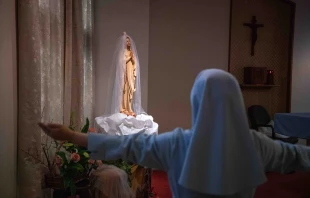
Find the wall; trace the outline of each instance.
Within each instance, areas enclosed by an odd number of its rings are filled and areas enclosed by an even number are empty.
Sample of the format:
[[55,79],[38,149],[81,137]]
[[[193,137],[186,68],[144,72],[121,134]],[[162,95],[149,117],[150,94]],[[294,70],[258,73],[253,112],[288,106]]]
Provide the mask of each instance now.
[[292,79],[292,87],[291,110],[293,112],[310,112],[310,87],[309,89],[310,81],[310,20],[310,0],[295,0],[296,4],[295,26],[294,37],[293,56]]
[[16,156],[17,146],[16,142],[17,120],[17,81],[16,56],[15,11],[15,1],[0,0],[0,76],[0,124],[1,128],[0,135],[0,158],[2,162],[0,165],[0,196],[10,198],[16,197]]
[[[242,91],[246,108],[252,105],[263,105],[268,111],[271,116],[278,112],[287,112],[287,107],[290,101],[286,100],[288,94],[287,90],[290,85],[288,76],[289,62],[289,54],[290,34],[291,28],[295,28],[291,24],[290,17],[292,12],[292,8],[289,4],[279,0],[269,1],[271,0],[258,0],[252,1],[236,0],[232,0],[231,44],[230,61],[230,71],[238,80],[242,85],[244,81],[244,67],[266,67],[273,70],[275,74],[274,79],[274,84],[278,86],[267,89],[247,88],[242,89]],[[254,56],[251,56],[251,28],[243,26],[243,23],[251,23],[252,16],[256,16],[257,23],[265,25],[257,29],[258,38],[255,47]]]
[[177,126],[191,127],[190,91],[195,78],[199,71],[208,68],[219,68],[227,70],[228,60],[229,19],[230,17],[230,4],[229,0],[208,1],[204,0],[150,0],[150,31],[149,64],[148,113],[152,115],[155,121],[159,123],[159,132],[169,131]]
[[149,34],[149,0],[103,0],[95,0],[94,19],[94,53],[95,58],[94,59],[96,74],[95,78],[96,78],[95,98],[96,102],[95,111],[95,116],[99,116],[103,114],[105,106],[105,101],[107,97],[107,86],[109,79],[109,72],[112,61],[112,57],[116,46],[117,39],[125,31],[132,37],[136,44],[140,61],[142,97],[142,105],[145,110],[147,107],[148,76]]
[[[150,65],[142,68],[143,104],[144,108],[148,107],[148,111],[160,125],[160,131],[169,130],[178,125],[185,127],[190,127],[190,116],[189,93],[195,77],[201,69],[215,67],[227,70],[229,22],[229,0],[210,1],[202,0],[195,0],[191,1],[185,0],[153,0],[149,1],[141,0],[122,1],[118,0],[95,0],[95,46],[94,44],[96,71],[96,115],[103,113],[108,73],[106,69],[111,63],[111,57],[114,50],[117,37],[125,30],[132,36],[137,44],[141,65]],[[308,86],[310,82],[310,59],[306,56],[310,49],[310,27],[308,23],[310,19],[310,0],[296,0],[296,14],[292,81],[292,97],[291,106],[292,112],[310,111],[310,94]],[[134,13],[130,10],[139,10]]]

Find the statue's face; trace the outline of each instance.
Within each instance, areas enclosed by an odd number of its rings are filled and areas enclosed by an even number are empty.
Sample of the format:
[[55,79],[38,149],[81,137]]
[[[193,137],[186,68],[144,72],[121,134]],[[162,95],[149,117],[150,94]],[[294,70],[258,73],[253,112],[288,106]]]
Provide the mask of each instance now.
[[127,48],[128,47],[132,46],[131,45],[130,40],[127,36],[126,41]]

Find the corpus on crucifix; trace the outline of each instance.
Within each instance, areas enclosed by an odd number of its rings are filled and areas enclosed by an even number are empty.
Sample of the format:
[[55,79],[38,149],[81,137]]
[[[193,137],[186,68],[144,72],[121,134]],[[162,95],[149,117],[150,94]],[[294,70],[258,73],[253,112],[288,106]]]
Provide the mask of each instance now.
[[252,18],[251,23],[244,23],[244,26],[246,26],[250,28],[251,28],[251,52],[251,56],[254,56],[254,50],[257,39],[257,29],[260,27],[264,27],[264,25],[262,24],[257,24],[256,16],[252,16]]

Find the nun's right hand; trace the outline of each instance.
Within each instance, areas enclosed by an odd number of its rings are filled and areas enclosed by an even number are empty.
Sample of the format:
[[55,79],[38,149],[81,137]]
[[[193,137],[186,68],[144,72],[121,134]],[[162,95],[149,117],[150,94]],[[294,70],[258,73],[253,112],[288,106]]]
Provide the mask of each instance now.
[[56,140],[63,141],[72,141],[73,137],[75,132],[70,129],[64,125],[51,123],[47,124],[43,123],[38,123],[38,124],[40,127],[47,135]]

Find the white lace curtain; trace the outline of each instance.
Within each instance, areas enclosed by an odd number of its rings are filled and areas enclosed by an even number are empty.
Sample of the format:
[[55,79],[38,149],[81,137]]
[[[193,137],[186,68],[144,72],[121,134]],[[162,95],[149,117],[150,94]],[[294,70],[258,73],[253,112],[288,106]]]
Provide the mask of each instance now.
[[71,111],[75,113],[77,124],[82,125],[87,117],[93,120],[93,111],[94,77],[92,53],[93,7],[93,0],[18,0],[18,82],[19,88],[18,103],[18,148],[19,152],[18,157],[18,185],[20,197],[39,197],[41,193],[41,184],[42,172],[30,165],[26,163],[24,150],[40,156],[41,154],[35,152],[40,148],[43,137],[40,130],[37,125],[38,121],[69,124]]

